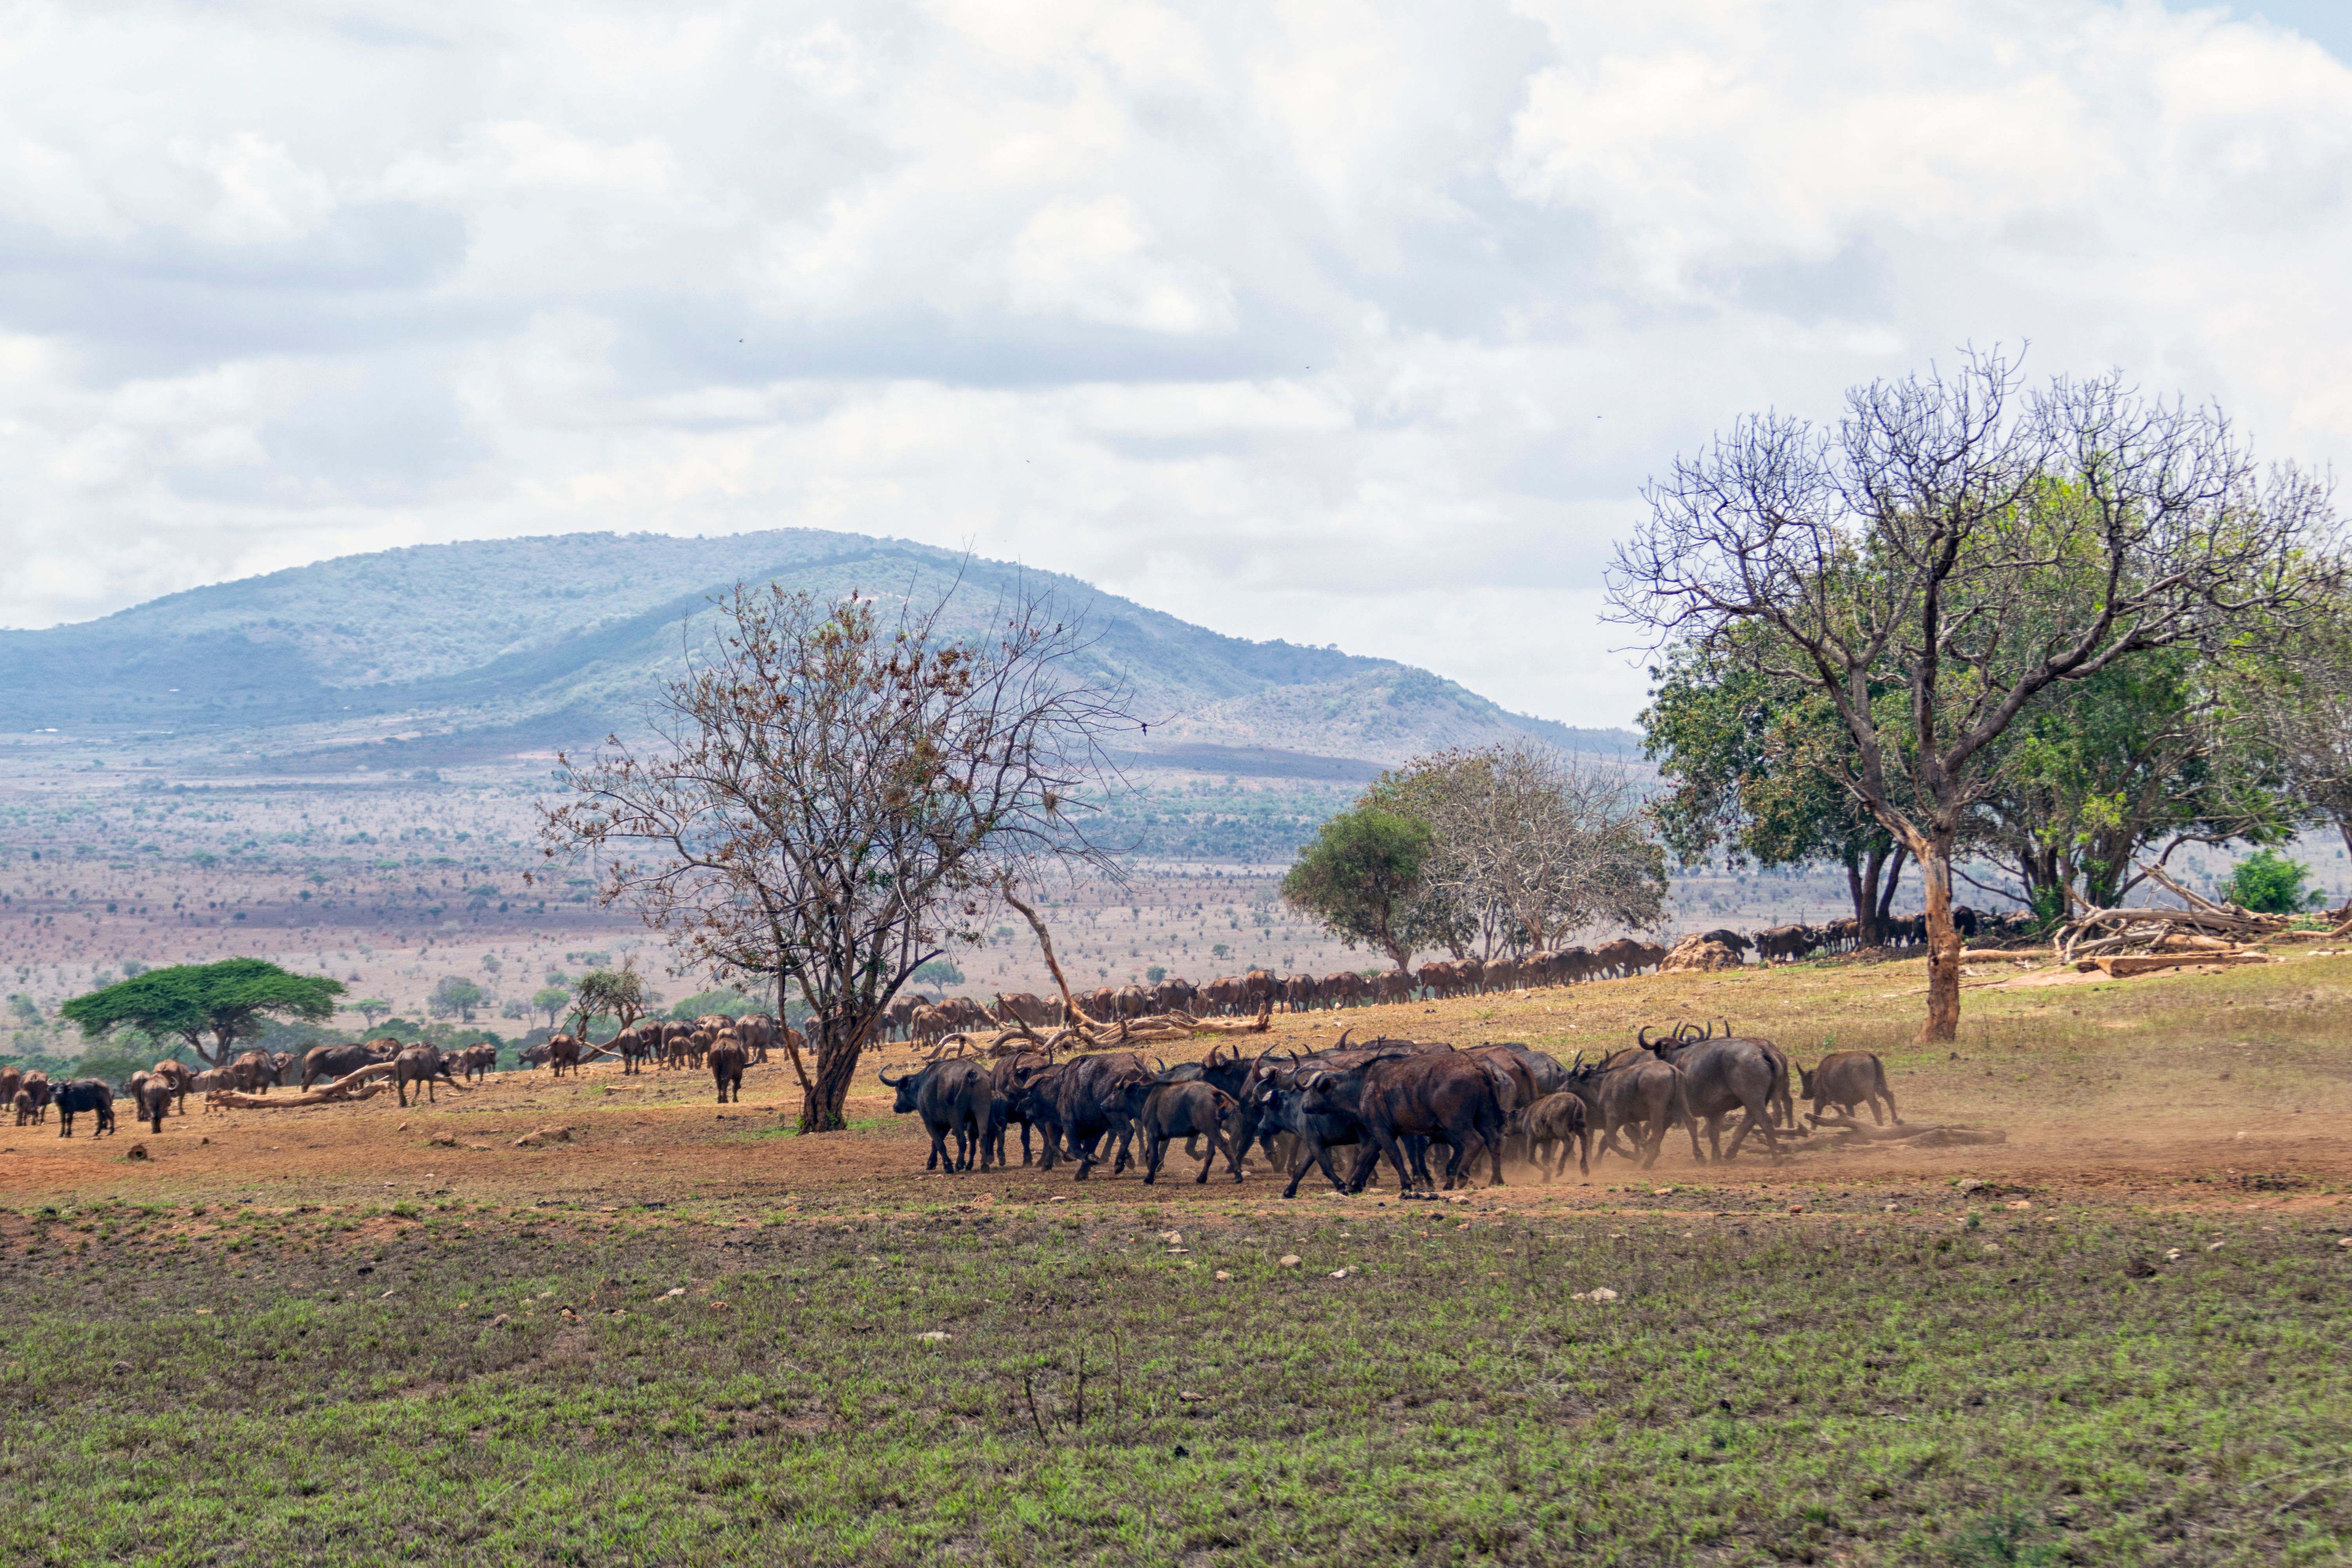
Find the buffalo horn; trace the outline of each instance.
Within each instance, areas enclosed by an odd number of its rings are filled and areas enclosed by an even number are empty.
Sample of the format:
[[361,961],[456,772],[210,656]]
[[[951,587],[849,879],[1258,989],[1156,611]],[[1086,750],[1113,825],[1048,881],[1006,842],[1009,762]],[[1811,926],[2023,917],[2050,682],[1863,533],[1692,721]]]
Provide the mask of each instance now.
[[1637,1044],[1643,1048],[1653,1048],[1650,1041],[1647,1037],[1647,1026],[1643,1026],[1637,1032]]
[[885,1085],[895,1089],[902,1084],[908,1075],[904,1075],[898,1079],[893,1079],[889,1078],[887,1069],[877,1069],[877,1078]]
[[1352,1032],[1352,1026],[1343,1028],[1342,1034],[1330,1049],[1335,1050],[1345,1048],[1349,1037]]

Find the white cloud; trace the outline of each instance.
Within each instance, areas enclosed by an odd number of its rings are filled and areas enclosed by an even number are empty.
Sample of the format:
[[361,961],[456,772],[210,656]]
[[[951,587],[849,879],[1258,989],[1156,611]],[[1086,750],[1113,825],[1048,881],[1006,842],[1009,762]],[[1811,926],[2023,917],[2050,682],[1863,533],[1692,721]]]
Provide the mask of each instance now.
[[0,542],[22,566],[0,582],[0,622],[47,625],[205,581],[392,543],[577,528],[736,529],[803,523],[909,535],[1065,569],[1218,628],[1412,658],[1521,709],[1582,723],[1630,718],[1643,682],[1595,620],[1599,572],[1646,474],[1746,409],[1831,410],[1839,387],[1979,342],[2032,341],[2038,370],[2126,365],[2155,386],[2222,399],[2272,454],[2325,462],[2352,452],[2342,258],[2352,251],[2352,79],[2335,55],[2269,24],[2134,0],[1673,0],[1435,6],[1305,0],[1261,6],[942,0],[927,7],[774,3],[292,12],[263,5],[35,4],[0,24]]

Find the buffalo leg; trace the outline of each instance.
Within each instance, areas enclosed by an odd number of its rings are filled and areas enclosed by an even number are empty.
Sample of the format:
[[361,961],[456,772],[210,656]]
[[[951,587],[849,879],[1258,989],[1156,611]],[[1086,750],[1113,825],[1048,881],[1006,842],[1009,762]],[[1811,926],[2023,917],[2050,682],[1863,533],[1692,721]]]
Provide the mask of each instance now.
[[1878,1110],[1878,1101],[1882,1097],[1885,1100],[1888,1116],[1895,1125],[1904,1125],[1897,1110],[1895,1100],[1890,1088],[1882,1083],[1874,1091],[1871,1098],[1871,1105],[1875,1120]]
[[1224,1139],[1219,1131],[1212,1129],[1208,1134],[1210,1147],[1196,1180],[1196,1185],[1205,1185]]
[[1165,1150],[1158,1128],[1147,1125],[1144,1131],[1144,1148],[1142,1161],[1144,1171],[1144,1185],[1155,1184]]
[[1385,1156],[1396,1173],[1401,1194],[1414,1190],[1415,1184],[1413,1176],[1408,1166],[1405,1152],[1393,1133],[1381,1127],[1375,1126],[1370,1129],[1375,1146],[1374,1160]]

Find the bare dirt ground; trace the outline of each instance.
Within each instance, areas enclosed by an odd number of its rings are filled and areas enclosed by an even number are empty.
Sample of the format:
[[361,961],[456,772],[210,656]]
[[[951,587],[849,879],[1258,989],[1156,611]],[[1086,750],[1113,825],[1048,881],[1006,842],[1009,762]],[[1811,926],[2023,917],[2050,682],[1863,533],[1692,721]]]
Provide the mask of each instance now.
[[[1829,1048],[1874,1048],[1885,1058],[1905,1121],[2003,1129],[2009,1141],[1994,1147],[1825,1149],[1818,1137],[1778,1163],[1751,1149],[1732,1164],[1695,1163],[1679,1131],[1650,1171],[1611,1158],[1550,1186],[1515,1166],[1502,1189],[1470,1189],[1484,1208],[1693,1210],[1830,1221],[1989,1202],[2304,1210],[2352,1201],[2352,956],[2292,957],[2266,967],[2013,991],[1980,976],[1957,1047],[1913,1045],[1923,963],[1822,965],[1699,976],[1654,976],[1557,990],[1280,1017],[1258,1044],[1286,1050],[1384,1034],[1454,1042],[1521,1039],[1562,1056],[1628,1044],[1637,1025],[1715,1016],[1776,1039],[1802,1063]],[[628,1076],[604,1064],[574,1079],[517,1072],[404,1110],[384,1096],[358,1105],[175,1115],[156,1136],[125,1118],[114,1137],[59,1139],[57,1126],[0,1128],[0,1201],[18,1208],[116,1197],[125,1202],[552,1206],[625,1215],[658,1207],[721,1215],[985,1203],[1143,1205],[1204,1222],[1280,1205],[1279,1182],[1257,1161],[1239,1185],[1220,1166],[1204,1187],[1173,1160],[1156,1185],[1102,1169],[1084,1184],[1030,1167],[962,1175],[924,1172],[925,1140],[877,1087],[851,1100],[852,1131],[818,1139],[793,1136],[798,1089],[782,1058],[751,1071],[741,1105],[717,1106],[707,1079],[685,1072]],[[870,1056],[866,1068],[905,1066],[912,1053],[901,1046]],[[1312,1176],[1296,1204],[1339,1203]],[[1345,1203],[1392,1202],[1385,1186]]]

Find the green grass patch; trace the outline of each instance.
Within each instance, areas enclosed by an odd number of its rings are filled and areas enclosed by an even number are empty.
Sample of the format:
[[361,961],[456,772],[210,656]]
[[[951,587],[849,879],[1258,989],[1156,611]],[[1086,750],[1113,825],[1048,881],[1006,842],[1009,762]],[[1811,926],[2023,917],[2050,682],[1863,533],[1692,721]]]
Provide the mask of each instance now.
[[2337,1228],[2308,1216],[2168,1218],[2090,1213],[1888,1217],[1826,1194],[1841,1213],[1790,1222],[1686,1213],[1655,1220],[1306,1205],[1217,1221],[1180,1214],[1181,1254],[1131,1210],[994,1216],[958,1208],[620,1229],[551,1215],[375,1221],[356,1239],[331,1215],[255,1214],[227,1222],[105,1205],[10,1220],[0,1271],[0,1560],[11,1563],[2340,1563],[2352,1544],[2352,1303]]

